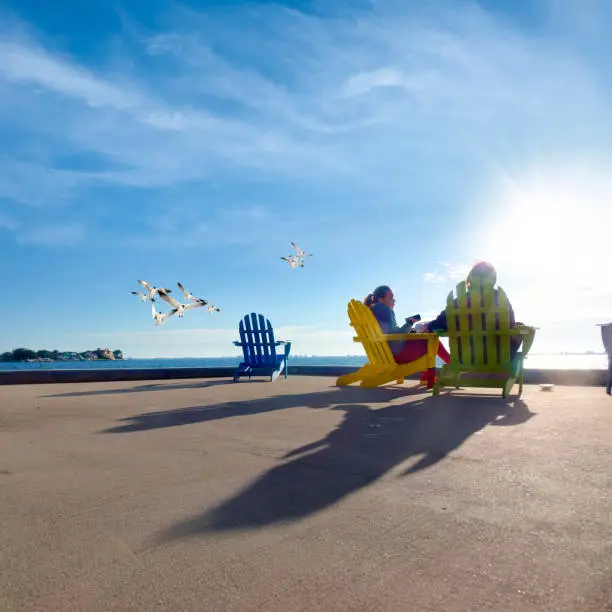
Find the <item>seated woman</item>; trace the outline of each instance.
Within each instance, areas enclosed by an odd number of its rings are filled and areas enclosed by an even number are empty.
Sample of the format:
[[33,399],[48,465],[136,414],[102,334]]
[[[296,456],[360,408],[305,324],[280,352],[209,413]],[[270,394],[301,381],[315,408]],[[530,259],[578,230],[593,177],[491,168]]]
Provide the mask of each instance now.
[[[369,307],[377,320],[384,334],[398,334],[410,332],[415,321],[409,320],[400,328],[397,324],[394,310],[395,300],[393,292],[389,286],[379,286],[364,299],[364,304]],[[427,340],[417,340],[405,341],[399,340],[388,343],[395,360],[399,364],[409,363],[427,354]],[[450,356],[443,345],[439,342],[437,356],[447,364],[450,360]],[[421,377],[421,381],[431,385],[435,376],[435,369],[426,373]]]

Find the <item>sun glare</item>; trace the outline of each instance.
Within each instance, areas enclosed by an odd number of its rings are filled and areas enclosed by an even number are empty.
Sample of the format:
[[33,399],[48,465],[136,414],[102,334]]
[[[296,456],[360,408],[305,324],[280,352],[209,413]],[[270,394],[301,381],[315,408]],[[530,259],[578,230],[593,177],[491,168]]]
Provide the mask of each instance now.
[[609,287],[608,269],[612,258],[612,180],[594,169],[564,167],[529,173],[514,177],[505,173],[482,205],[484,220],[482,257],[491,260],[504,274],[513,276],[512,284],[519,290],[524,309],[538,318],[563,317],[569,316],[596,317],[612,308],[612,292]]

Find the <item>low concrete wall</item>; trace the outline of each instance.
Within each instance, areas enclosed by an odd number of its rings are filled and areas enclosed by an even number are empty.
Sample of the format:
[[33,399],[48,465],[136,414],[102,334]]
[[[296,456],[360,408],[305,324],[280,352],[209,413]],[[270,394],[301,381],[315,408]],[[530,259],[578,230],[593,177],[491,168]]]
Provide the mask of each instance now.
[[[194,367],[190,368],[109,369],[71,370],[41,370],[0,371],[0,385],[60,383],[131,381],[142,380],[165,380],[195,378],[230,378],[236,367],[227,367],[205,368]],[[525,370],[525,380],[527,384],[552,383],[558,385],[596,386],[605,386],[607,372],[603,370]],[[354,366],[289,366],[289,375],[318,376],[336,377],[357,370]],[[419,375],[413,375],[409,379],[416,379]]]
[[96,369],[21,370],[17,371],[0,371],[0,385],[23,384],[98,382],[132,381],[145,380],[159,380],[197,378],[209,378],[232,377],[235,367],[201,368],[154,368],[140,369],[136,368]]

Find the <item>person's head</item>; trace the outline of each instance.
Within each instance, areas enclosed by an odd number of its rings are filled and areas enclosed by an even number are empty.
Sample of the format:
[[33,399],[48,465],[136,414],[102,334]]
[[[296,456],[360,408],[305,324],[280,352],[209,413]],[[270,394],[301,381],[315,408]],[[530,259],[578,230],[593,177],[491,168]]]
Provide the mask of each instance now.
[[378,287],[364,299],[364,304],[368,306],[372,306],[377,303],[382,303],[391,308],[393,308],[395,304],[395,300],[393,292],[389,286],[382,285]]
[[483,282],[490,282],[495,285],[497,278],[496,268],[491,263],[484,261],[478,261],[472,268],[467,277],[466,282],[467,287],[470,287],[472,279],[476,278]]

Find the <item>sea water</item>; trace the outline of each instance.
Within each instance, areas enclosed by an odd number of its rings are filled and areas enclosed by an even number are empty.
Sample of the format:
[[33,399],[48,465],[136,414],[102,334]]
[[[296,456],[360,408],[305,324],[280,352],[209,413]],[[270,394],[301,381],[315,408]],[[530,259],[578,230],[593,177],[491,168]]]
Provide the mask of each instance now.
[[[42,369],[48,370],[63,369],[114,369],[201,367],[236,367],[241,360],[240,356],[234,357],[204,358],[163,358],[147,359],[131,358],[120,360],[66,361],[25,363],[26,362],[0,362],[0,370],[19,370]],[[607,369],[607,356],[603,354],[530,354],[525,361],[525,369],[586,369],[603,370]],[[289,358],[289,365],[325,365],[359,367],[366,362],[365,356],[355,355],[351,356],[295,356]]]

